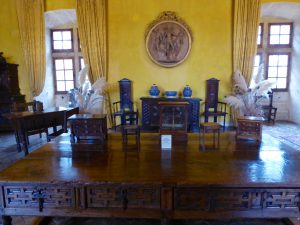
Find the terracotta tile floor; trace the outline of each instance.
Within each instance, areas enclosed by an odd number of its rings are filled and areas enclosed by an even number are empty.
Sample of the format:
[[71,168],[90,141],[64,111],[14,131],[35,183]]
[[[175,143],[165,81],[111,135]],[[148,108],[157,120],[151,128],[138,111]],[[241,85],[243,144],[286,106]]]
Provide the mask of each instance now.
[[[47,225],[120,225],[153,225],[160,224],[159,220],[126,219],[107,219],[85,218],[53,218]],[[18,152],[13,133],[0,133],[0,171],[24,156],[24,152]],[[213,220],[209,221],[195,220],[181,220],[173,221],[172,224],[177,225],[282,225],[287,224],[283,221],[278,219],[274,220],[270,219],[266,220],[258,219],[246,219],[242,220]],[[285,122],[276,122],[275,125],[265,125],[263,128],[263,138],[269,135],[276,138],[278,142],[283,142],[293,147],[298,150],[300,150],[300,146],[290,143],[282,138],[281,135],[287,133],[300,134],[300,126],[293,123]],[[27,225],[34,224],[37,219],[38,218],[25,216],[15,216],[13,219],[13,225]],[[46,137],[39,138],[39,135],[30,136],[30,145],[29,152],[33,151],[46,143]],[[299,221],[292,219],[294,224],[300,225]],[[1,217],[0,222],[1,224]]]

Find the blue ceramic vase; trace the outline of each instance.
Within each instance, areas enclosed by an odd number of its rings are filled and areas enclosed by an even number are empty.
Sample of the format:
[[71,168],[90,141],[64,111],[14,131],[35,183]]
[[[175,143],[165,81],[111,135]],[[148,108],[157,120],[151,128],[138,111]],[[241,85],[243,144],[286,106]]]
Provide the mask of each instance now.
[[157,86],[156,84],[153,84],[150,89],[149,92],[150,96],[153,97],[158,97],[160,93],[160,91]]
[[192,95],[192,91],[190,87],[188,86],[190,85],[186,85],[183,90],[183,97],[188,98],[190,98]]

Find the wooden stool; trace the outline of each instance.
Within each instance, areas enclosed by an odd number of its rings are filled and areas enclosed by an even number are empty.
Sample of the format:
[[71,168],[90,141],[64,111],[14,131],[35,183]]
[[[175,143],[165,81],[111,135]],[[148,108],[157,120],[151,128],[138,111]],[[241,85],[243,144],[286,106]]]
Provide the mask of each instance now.
[[140,150],[140,129],[139,125],[135,124],[133,125],[126,125],[122,126],[122,136],[123,146],[123,150],[128,150],[128,136],[131,135],[135,135],[135,143],[137,147],[135,150],[135,151],[139,152]]
[[[220,131],[221,125],[217,124],[219,123],[211,122],[205,122],[200,124],[200,142],[203,150],[204,149],[205,151],[205,134],[208,133],[213,133],[213,148],[216,148],[215,143],[216,135],[215,135],[217,132],[217,148],[219,148],[220,142]],[[201,128],[202,130],[202,139],[201,136]]]

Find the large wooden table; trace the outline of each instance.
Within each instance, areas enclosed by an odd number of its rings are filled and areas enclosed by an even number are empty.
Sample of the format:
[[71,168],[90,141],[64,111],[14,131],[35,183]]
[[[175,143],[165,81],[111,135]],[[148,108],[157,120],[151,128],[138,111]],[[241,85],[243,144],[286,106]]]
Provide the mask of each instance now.
[[199,136],[195,134],[189,134],[188,144],[182,145],[173,145],[172,151],[164,151],[160,149],[158,134],[142,134],[141,139],[140,153],[123,153],[122,148],[121,135],[113,134],[109,135],[105,150],[94,144],[70,144],[69,135],[59,141],[49,143],[25,157],[0,173],[1,197],[1,211],[5,225],[11,224],[10,216],[17,215],[89,217],[116,217],[161,218],[163,223],[168,223],[169,219],[192,218],[210,219],[217,218],[247,217],[264,218],[299,217],[300,193],[300,152],[276,142],[271,138],[264,138],[260,146],[255,142],[243,142],[235,143],[234,133],[222,133],[221,138],[221,145],[219,150],[211,150],[203,151],[199,150]]

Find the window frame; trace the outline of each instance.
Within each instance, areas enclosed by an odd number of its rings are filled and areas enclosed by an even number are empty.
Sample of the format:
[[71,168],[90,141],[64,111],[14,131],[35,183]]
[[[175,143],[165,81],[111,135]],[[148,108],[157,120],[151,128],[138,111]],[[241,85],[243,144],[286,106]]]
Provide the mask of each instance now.
[[262,48],[263,46],[264,31],[264,24],[263,23],[259,23],[259,27],[261,27],[261,32],[260,39],[261,37],[260,41],[261,40],[260,44],[257,44],[257,48]]
[[255,62],[255,58],[258,54],[260,58],[260,61],[258,67],[262,64],[264,60],[263,59],[263,53],[261,52],[257,52],[254,58],[253,67],[253,71],[254,73]]
[[[75,66],[74,57],[69,57],[65,56],[67,57],[52,57],[53,69],[53,75],[55,91],[55,94],[65,94],[69,91],[65,90],[67,91],[58,91],[57,88],[57,80],[56,71],[55,60],[62,59],[70,59],[72,60],[73,70],[73,85],[75,88]],[[65,79],[64,81],[66,81]]]
[[73,61],[73,76],[74,88],[76,88],[78,84],[78,83],[77,79],[80,71],[80,59],[82,56],[80,49],[78,46],[79,44],[78,28],[75,26],[68,26],[70,27],[60,28],[56,28],[50,29],[49,28],[51,37],[49,37],[50,41],[53,36],[53,35],[51,31],[71,31],[71,35],[73,51],[67,50],[66,52],[65,50],[53,51],[52,47],[53,43],[52,41],[51,43],[51,57],[52,63],[51,61],[52,69],[52,76],[53,82],[56,84],[53,84],[54,92],[55,95],[66,95],[69,91],[70,90],[64,91],[58,91],[57,88],[57,83],[56,85],[57,80],[56,77],[55,64],[54,64],[56,59],[72,59]]
[[[293,36],[293,23],[291,22],[281,22],[283,23],[277,22],[272,22],[268,23],[268,37],[267,44],[268,48],[292,48]],[[289,44],[270,44],[270,40],[271,34],[270,35],[271,26],[274,25],[290,25],[290,35]]]
[[[267,65],[265,70],[266,74],[266,79],[270,78],[269,77],[269,73],[268,75],[269,69],[269,56],[272,55],[287,55],[288,57],[287,75],[286,80],[286,88],[278,88],[276,87],[271,89],[275,92],[287,92],[289,89],[290,76],[291,66],[291,53],[286,51],[287,52],[267,52],[266,57],[266,65]],[[278,77],[278,73],[276,77],[277,79]]]
[[[70,52],[74,52],[74,44],[73,29],[69,28],[71,29],[50,29],[51,43],[51,49],[52,53],[57,53]],[[69,49],[54,49],[54,45],[53,32],[55,32],[56,31],[62,31],[60,32],[66,31],[70,31],[71,33],[71,47],[73,48]]]

